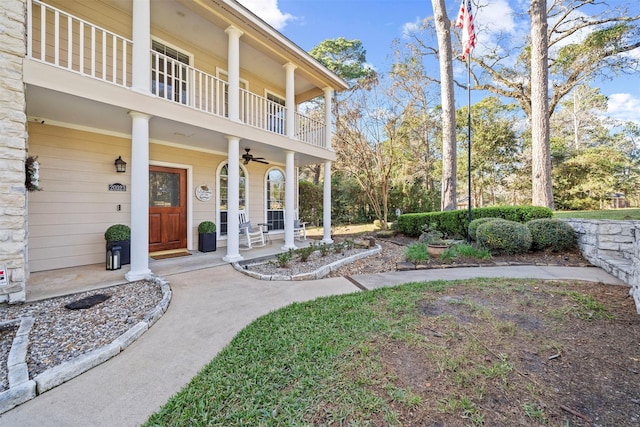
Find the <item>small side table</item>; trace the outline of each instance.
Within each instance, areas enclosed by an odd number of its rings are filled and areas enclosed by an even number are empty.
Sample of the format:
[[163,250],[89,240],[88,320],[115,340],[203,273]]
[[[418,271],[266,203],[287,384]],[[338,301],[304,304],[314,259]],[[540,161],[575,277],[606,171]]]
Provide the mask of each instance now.
[[270,246],[272,244],[272,240],[270,238],[269,231],[269,227],[268,223],[259,223],[258,225],[260,226],[263,234],[264,241],[269,243]]

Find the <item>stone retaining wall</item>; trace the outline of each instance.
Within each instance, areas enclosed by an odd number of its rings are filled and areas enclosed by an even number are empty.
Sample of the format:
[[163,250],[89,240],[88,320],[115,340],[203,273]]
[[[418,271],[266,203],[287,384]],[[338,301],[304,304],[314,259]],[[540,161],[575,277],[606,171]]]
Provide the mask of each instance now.
[[26,18],[26,0],[2,0],[0,11],[0,31],[2,38],[0,45],[0,268],[6,268],[7,285],[0,286],[0,302],[21,302],[25,300],[25,285],[28,273],[27,266],[27,211],[25,177],[25,164],[27,145],[25,88],[22,75],[26,46],[25,22]]
[[587,220],[583,219],[570,219],[565,221],[569,223],[577,233],[578,243],[584,257],[593,264],[603,269],[631,286],[630,293],[634,298],[639,315],[640,313],[640,221]]

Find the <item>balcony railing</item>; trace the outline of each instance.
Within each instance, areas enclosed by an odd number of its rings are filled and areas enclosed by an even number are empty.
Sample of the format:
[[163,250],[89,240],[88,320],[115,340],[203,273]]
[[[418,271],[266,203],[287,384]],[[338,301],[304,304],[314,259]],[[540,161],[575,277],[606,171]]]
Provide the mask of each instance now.
[[32,58],[70,71],[100,79],[120,86],[129,87],[131,79],[131,62],[132,42],[111,32],[98,27],[37,0],[31,0],[28,4],[28,38],[27,43],[28,55]]
[[[76,73],[127,88],[131,88],[131,81],[133,42],[112,32],[78,18],[38,0],[27,1],[28,22],[27,27],[27,57]],[[156,51],[151,51],[151,92],[159,98],[184,105],[197,110],[222,117],[228,117],[228,83],[218,78]],[[286,108],[280,104],[240,88],[240,120],[247,125],[282,135],[286,135]],[[321,147],[325,146],[325,123],[295,112],[294,138],[305,143]]]
[[295,115],[295,138],[301,141],[315,146],[324,147],[326,146],[325,134],[326,130],[324,122],[308,117],[296,112]]
[[174,102],[180,103],[195,109],[223,117],[228,117],[227,104],[228,83],[216,77],[201,71],[158,52],[152,51],[152,93],[161,98]]
[[286,119],[286,108],[277,103],[240,88],[240,120],[248,125],[267,130],[276,133],[284,135],[286,131],[285,123]]

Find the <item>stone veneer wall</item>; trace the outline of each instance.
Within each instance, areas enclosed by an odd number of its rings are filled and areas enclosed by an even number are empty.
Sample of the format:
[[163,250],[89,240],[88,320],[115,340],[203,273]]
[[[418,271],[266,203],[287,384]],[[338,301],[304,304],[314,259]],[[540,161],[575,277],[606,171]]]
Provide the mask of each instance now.
[[587,220],[581,219],[566,220],[576,231],[580,248],[584,257],[593,264],[603,269],[631,286],[630,293],[634,298],[639,315],[640,313],[640,221]]
[[8,284],[0,287],[0,302],[21,302],[25,300],[25,284],[28,276],[27,263],[27,211],[25,179],[25,163],[27,147],[25,86],[23,82],[23,64],[26,48],[26,0],[2,0],[0,11],[0,266],[6,267]]

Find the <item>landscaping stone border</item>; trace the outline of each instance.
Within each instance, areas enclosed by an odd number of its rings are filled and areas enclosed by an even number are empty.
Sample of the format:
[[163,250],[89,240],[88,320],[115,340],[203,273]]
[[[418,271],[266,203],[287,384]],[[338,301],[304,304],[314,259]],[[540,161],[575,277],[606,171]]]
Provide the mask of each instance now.
[[135,341],[155,323],[166,311],[171,300],[172,294],[169,282],[158,276],[151,275],[145,279],[159,285],[163,296],[160,302],[139,322],[112,342],[47,370],[30,380],[26,362],[29,333],[34,322],[33,318],[27,317],[10,321],[5,323],[20,322],[20,326],[13,341],[9,355],[8,365],[9,379],[9,389],[0,394],[0,414],[5,412],[79,375],[117,355]]
[[640,314],[640,220],[599,220],[577,219],[564,219],[576,232],[578,244],[583,255],[588,261],[621,280],[631,287],[629,294],[634,298],[638,314]]
[[[268,275],[259,273],[245,269],[243,263],[239,262],[231,263],[236,270],[256,279],[268,281],[290,281],[313,280],[320,279],[326,276],[333,271],[334,271],[345,265],[366,257],[378,254],[380,253],[382,249],[380,245],[376,244],[374,248],[340,259],[311,272],[304,273],[293,275],[284,275],[278,274]],[[273,257],[268,257],[268,259],[273,259]]]

